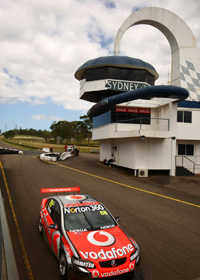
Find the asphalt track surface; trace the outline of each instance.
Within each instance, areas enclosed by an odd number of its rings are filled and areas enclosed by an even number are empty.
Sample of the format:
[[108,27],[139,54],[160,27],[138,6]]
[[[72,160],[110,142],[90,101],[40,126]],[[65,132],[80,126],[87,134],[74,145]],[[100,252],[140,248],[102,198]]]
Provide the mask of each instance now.
[[0,155],[1,168],[0,173],[0,185],[4,201],[18,268],[21,280],[52,280],[59,279],[58,261],[50,252],[38,231],[38,221],[41,199],[40,188],[79,186],[82,194],[91,194],[103,202],[115,216],[121,216],[121,225],[126,231],[131,236],[138,242],[142,255],[142,267],[145,280],[192,280],[200,279],[200,177],[181,177],[151,176],[147,178],[135,178],[130,171],[114,167],[110,168],[99,162],[99,155],[87,154],[81,154],[77,157],[68,158],[65,162],[50,163],[39,160],[37,153],[25,152],[25,155]]

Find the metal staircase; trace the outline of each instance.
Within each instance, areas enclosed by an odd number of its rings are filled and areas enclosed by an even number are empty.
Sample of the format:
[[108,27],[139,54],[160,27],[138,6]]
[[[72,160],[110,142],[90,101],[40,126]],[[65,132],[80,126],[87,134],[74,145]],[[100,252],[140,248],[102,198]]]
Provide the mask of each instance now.
[[176,166],[176,176],[194,176],[195,174],[190,171],[186,168],[182,166]]
[[176,156],[176,176],[189,176],[193,175],[198,174],[200,173],[200,157],[198,156]]

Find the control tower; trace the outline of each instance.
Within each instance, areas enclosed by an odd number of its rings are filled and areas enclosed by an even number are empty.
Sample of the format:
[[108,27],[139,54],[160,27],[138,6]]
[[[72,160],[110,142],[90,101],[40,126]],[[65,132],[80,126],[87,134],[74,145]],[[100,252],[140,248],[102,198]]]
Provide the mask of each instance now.
[[[167,29],[167,23],[161,24],[165,19],[174,17],[179,24],[178,29],[189,32],[183,21],[169,11],[158,8],[146,8],[135,12],[148,19],[139,19],[139,23],[151,24],[156,27],[166,35],[170,43],[172,53],[175,57],[172,67],[172,77],[173,85],[156,86],[155,82],[158,78],[158,74],[152,65],[140,59],[119,55],[119,46],[123,33],[130,27],[135,24],[134,20],[139,18],[133,14],[126,20],[118,32],[115,43],[115,56],[99,57],[88,61],[77,69],[75,76],[80,82],[80,98],[95,103],[88,112],[88,116],[93,119],[93,140],[100,140],[100,161],[109,160],[112,156],[114,159],[113,165],[125,167],[133,170],[135,176],[144,177],[153,172],[164,172],[172,176],[182,174],[200,173],[200,167],[197,160],[200,156],[200,132],[198,128],[200,124],[200,105],[199,101],[200,75],[197,71],[194,79],[192,76],[190,84],[185,78],[188,73],[199,67],[190,53],[191,48],[187,43],[183,51],[179,46],[179,34],[176,29],[170,21],[169,25],[172,31]],[[179,48],[174,50],[174,43]],[[184,43],[183,34],[180,41]],[[195,50],[194,55],[199,53]],[[182,65],[184,60],[186,64]],[[174,34],[177,34],[177,39]]]

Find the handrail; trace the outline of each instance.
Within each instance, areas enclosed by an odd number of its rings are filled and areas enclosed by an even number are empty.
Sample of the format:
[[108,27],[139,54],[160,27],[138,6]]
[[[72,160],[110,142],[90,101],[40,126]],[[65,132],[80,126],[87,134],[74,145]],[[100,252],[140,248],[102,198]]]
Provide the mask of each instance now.
[[[167,131],[171,130],[170,129],[170,120],[166,118],[156,118],[142,117],[139,117],[130,119],[123,120],[119,120],[114,123],[117,125],[117,123],[128,123],[130,124],[131,121],[135,121],[139,120],[139,122],[137,123],[133,122],[135,123],[131,123],[132,124],[136,124],[140,125],[140,130],[142,129],[142,125],[147,125],[151,126],[152,125],[151,122],[151,120],[163,121],[167,121]],[[141,122],[144,120],[149,120],[150,122],[150,123],[145,123]]]
[[[178,156],[180,158],[182,158],[182,165],[180,166],[185,167],[183,160],[184,162],[184,158],[188,161],[192,163],[193,167],[192,170],[194,171],[192,171],[195,175],[195,167],[198,165],[200,165],[200,163],[197,163],[192,160],[186,156],[184,155],[176,155],[176,167],[177,165],[177,160]],[[200,158],[200,156],[197,157]]]

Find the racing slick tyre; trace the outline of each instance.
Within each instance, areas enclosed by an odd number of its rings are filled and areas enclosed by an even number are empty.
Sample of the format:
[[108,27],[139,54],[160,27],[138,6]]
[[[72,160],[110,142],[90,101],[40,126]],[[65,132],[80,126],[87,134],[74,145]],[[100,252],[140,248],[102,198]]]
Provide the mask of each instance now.
[[141,269],[142,268],[140,268],[137,275],[135,280],[143,280],[144,278],[143,273]]
[[64,252],[61,252],[59,263],[59,267],[60,275],[62,280],[67,280],[67,260],[65,255]]
[[39,232],[42,236],[43,230],[43,225],[41,221],[41,216],[39,219],[39,225],[38,226]]

